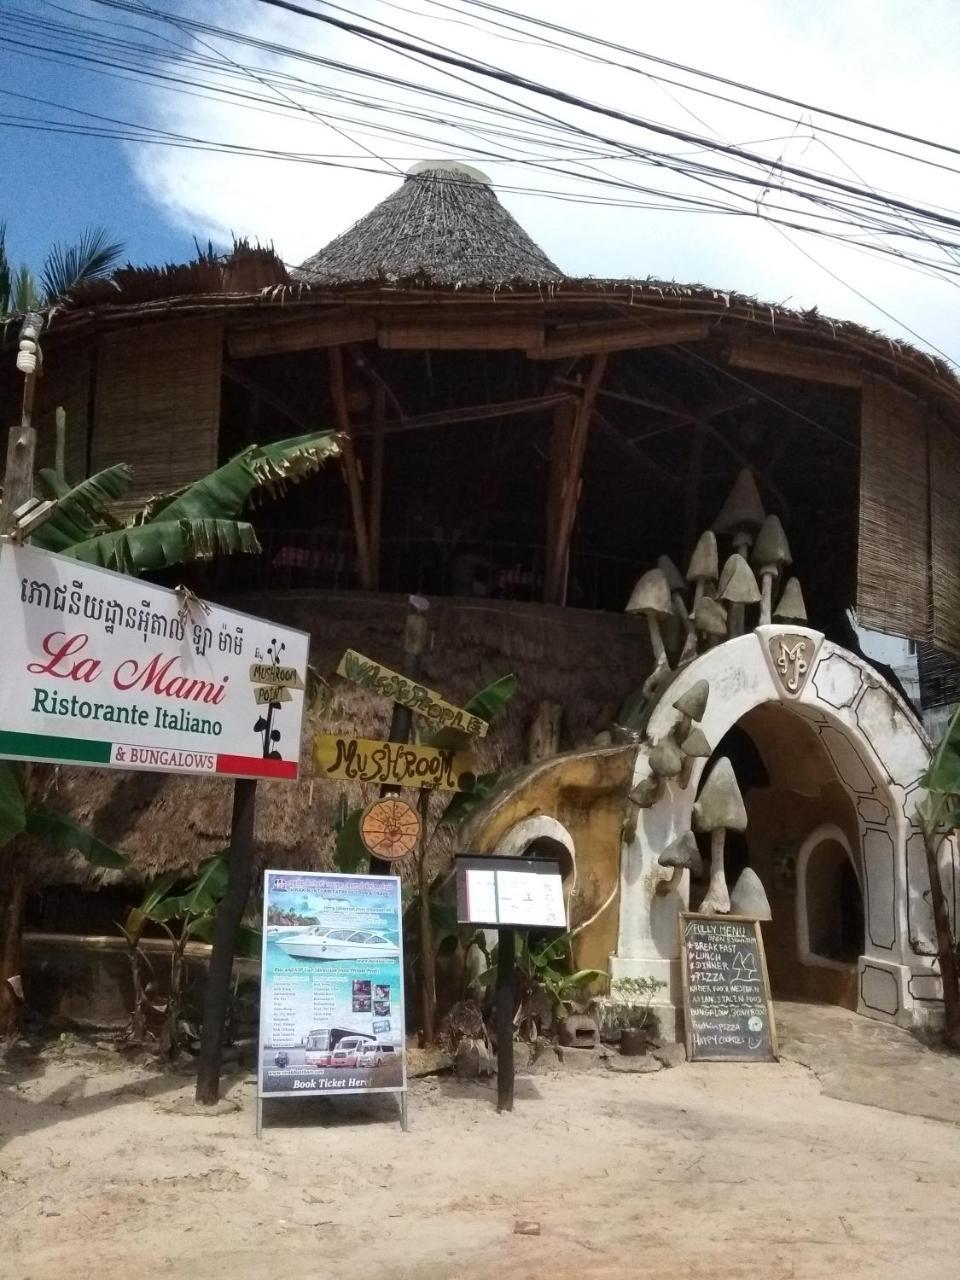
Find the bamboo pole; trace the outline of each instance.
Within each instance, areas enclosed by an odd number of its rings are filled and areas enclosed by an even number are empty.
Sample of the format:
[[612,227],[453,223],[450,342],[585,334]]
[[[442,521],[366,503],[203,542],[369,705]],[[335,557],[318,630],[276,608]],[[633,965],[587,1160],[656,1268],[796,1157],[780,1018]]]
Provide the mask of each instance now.
[[361,588],[367,591],[374,590],[368,531],[366,520],[359,467],[350,434],[350,425],[344,384],[342,352],[339,347],[330,347],[329,354],[332,399],[341,449],[342,461],[350,498],[354,532],[357,548],[358,575]]
[[595,399],[605,370],[607,359],[606,352],[594,356],[570,429],[569,446],[562,460],[564,465],[563,483],[556,509],[555,523],[548,533],[547,562],[544,585],[544,598],[547,603],[564,604],[570,540],[576,516],[581,485],[581,475]]

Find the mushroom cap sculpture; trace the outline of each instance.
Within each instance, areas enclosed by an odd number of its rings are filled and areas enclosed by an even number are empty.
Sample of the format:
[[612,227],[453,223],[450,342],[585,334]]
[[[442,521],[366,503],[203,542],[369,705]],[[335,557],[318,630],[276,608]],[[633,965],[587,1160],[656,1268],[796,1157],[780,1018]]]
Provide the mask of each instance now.
[[735,914],[762,921],[772,920],[772,913],[767,896],[760,878],[750,867],[745,867],[739,876],[730,895],[731,911]]
[[649,808],[654,804],[663,788],[663,782],[657,775],[651,774],[639,781],[628,794],[628,799],[639,808]]
[[702,869],[702,860],[695,837],[691,831],[686,831],[670,843],[659,856],[658,861],[659,865],[676,870],[689,870],[693,875],[698,875]]
[[758,571],[763,572],[765,566],[770,566],[778,572],[783,566],[792,564],[792,557],[786,535],[779,517],[771,513],[765,519],[754,544],[751,558]]
[[661,555],[657,562],[657,567],[666,577],[670,591],[674,593],[684,594],[687,589],[687,583],[677,566],[669,556]]
[[734,553],[725,562],[719,583],[719,598],[727,603],[740,604],[754,604],[760,601],[761,595],[756,579],[745,558],[738,553]]
[[712,526],[715,534],[733,534],[744,531],[755,533],[764,522],[765,514],[759,492],[751,470],[745,467],[740,471],[730,492]]
[[712,753],[712,749],[709,742],[701,729],[695,725],[682,742],[680,748],[685,756],[693,758],[709,758]]
[[788,541],[780,521],[776,515],[771,514],[766,518],[754,544],[752,560],[759,573],[761,584],[761,602],[760,625],[770,624],[771,617],[773,581],[784,567],[793,563]]
[[710,691],[708,681],[701,679],[693,683],[689,689],[678,697],[672,704],[675,709],[695,722],[701,721],[706,710]]
[[660,778],[674,778],[680,773],[683,766],[683,756],[680,749],[672,739],[668,737],[658,743],[650,752],[649,759],[651,770]]
[[707,530],[700,537],[693,551],[686,574],[687,580],[695,584],[694,607],[704,593],[704,583],[716,581],[719,571],[719,563],[716,536],[711,530]]
[[807,615],[804,599],[798,578],[792,577],[787,582],[773,616],[777,621],[803,624],[807,623]]
[[697,632],[712,638],[719,637],[726,637],[727,631],[727,611],[719,602],[705,596],[698,602],[693,615],[694,624]]
[[670,618],[673,613],[673,604],[668,579],[661,569],[657,568],[646,572],[637,582],[632,592],[625,611],[631,614],[642,614],[646,617],[652,647],[656,663],[655,670],[668,665],[660,628],[661,621]]
[[737,552],[727,559],[721,574],[718,593],[720,598],[728,604],[728,630],[731,637],[741,634],[743,630],[744,610],[746,605],[758,603],[761,599],[761,592],[752,571],[744,557]]
[[721,757],[710,772],[693,809],[694,830],[711,833],[711,870],[709,888],[698,910],[703,913],[726,914],[730,912],[730,897],[725,877],[724,858],[725,835],[727,830],[744,831],[747,825],[747,815],[731,762],[727,757]]

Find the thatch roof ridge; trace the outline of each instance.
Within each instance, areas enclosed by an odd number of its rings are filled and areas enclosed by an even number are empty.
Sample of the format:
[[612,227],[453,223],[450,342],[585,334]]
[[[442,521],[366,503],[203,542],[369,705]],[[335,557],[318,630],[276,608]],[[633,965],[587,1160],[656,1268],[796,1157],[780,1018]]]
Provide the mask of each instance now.
[[498,199],[485,175],[468,166],[438,163],[414,166],[401,185],[352,226],[302,263],[293,276],[307,283],[337,286],[374,281],[415,281],[456,288],[498,285],[515,280],[544,282],[560,280],[563,275]]

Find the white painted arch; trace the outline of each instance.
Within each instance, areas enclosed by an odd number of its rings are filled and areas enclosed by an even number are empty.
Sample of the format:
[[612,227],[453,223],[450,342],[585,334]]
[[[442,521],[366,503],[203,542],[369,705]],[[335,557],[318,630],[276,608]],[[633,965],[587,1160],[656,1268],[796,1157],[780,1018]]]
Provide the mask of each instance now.
[[[650,774],[649,749],[671,732],[679,716],[671,704],[700,679],[709,683],[710,695],[701,728],[714,746],[752,709],[776,703],[804,719],[818,736],[854,804],[858,818],[860,846],[853,861],[862,865],[867,938],[859,964],[859,1009],[866,1015],[907,1026],[939,1016],[940,990],[922,844],[914,816],[931,747],[920,724],[898,693],[864,660],[808,628],[770,626],[728,641],[700,656],[677,674],[651,715],[635,769],[634,785]],[[684,875],[675,890],[657,891],[664,875],[656,859],[667,843],[690,827],[692,807],[706,761],[696,760],[685,788],[671,780],[653,807],[639,811],[636,833],[622,846],[621,899],[617,954],[611,958],[611,976],[654,976],[667,983],[663,1004],[680,1004],[677,914],[688,907],[688,877]],[[960,881],[956,846],[951,840],[941,854],[954,910]],[[798,653],[806,667],[799,671]]]

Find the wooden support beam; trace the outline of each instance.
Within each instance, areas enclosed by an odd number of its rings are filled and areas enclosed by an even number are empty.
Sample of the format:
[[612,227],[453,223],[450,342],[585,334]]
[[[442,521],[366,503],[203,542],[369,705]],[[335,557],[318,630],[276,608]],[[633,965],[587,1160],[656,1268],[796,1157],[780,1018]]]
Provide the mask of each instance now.
[[358,576],[362,590],[373,590],[373,577],[369,543],[369,534],[364,511],[364,504],[359,468],[350,433],[350,426],[343,375],[342,353],[339,347],[331,347],[328,352],[330,371],[331,392],[341,448],[341,459],[349,492],[354,532],[357,548]]
[[238,330],[228,333],[227,342],[230,357],[243,358],[280,353],[322,349],[327,347],[371,340],[376,337],[376,324],[370,315],[346,313],[316,318],[277,322],[266,316],[260,327]]
[[385,349],[410,350],[523,350],[528,347],[541,345],[543,338],[542,324],[536,320],[520,320],[509,317],[491,317],[473,322],[436,320],[431,322],[410,320],[400,320],[378,324],[378,344]]
[[651,348],[706,339],[710,332],[711,324],[705,321],[671,319],[668,323],[656,323],[586,324],[555,329],[538,345],[531,345],[526,351],[527,358],[533,360],[550,360],[573,355],[583,355],[634,349]]
[[673,487],[677,487],[678,479],[656,463],[639,448],[636,443],[615,426],[595,407],[592,415],[605,436],[626,456],[656,476],[659,481]]
[[[500,402],[434,412],[384,424],[383,430],[386,435],[432,427],[450,426],[480,420],[506,417],[539,412],[557,405],[574,402],[574,397],[564,392],[514,401]],[[371,422],[355,425],[352,430],[354,438],[374,433],[374,426]]]
[[403,420],[406,416],[402,405],[389,384],[384,378],[368,355],[358,348],[351,346],[348,350],[356,368],[369,382],[382,390],[387,400],[393,407],[394,412],[399,419]]
[[374,591],[379,589],[380,581],[381,534],[384,468],[384,427],[386,400],[385,384],[374,383],[373,396],[373,433],[369,524],[370,559]]
[[266,387],[247,371],[228,360],[222,360],[222,375],[243,388],[262,403],[270,406],[298,428],[300,433],[305,434],[316,431],[317,425]]
[[[549,531],[544,587],[544,598],[547,603],[564,604],[570,539],[573,530],[580,492],[582,468],[596,396],[606,367],[607,355],[603,353],[594,357],[578,404],[569,431],[562,485],[553,526]],[[555,444],[567,442],[555,439]]]
[[726,355],[728,363],[733,366],[776,375],[839,386],[858,388],[863,385],[863,376],[859,361],[855,357],[765,338],[741,338],[728,347]]

